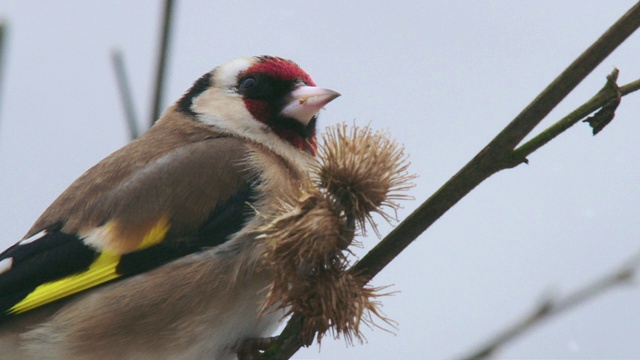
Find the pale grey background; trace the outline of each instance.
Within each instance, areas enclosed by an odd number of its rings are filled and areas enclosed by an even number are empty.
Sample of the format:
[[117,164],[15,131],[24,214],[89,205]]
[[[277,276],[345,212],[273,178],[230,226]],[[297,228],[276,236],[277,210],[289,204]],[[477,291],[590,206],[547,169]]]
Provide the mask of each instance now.
[[[413,193],[417,200],[405,204],[401,219],[466,163],[567,65],[635,2],[631,1],[572,1],[399,2],[343,1],[243,1],[237,2],[183,1],[177,5],[165,103],[175,101],[202,73],[237,56],[271,54],[293,59],[310,73],[317,84],[343,93],[321,116],[320,126],[352,120],[390,131],[411,153],[412,170],[420,175]],[[521,315],[549,290],[562,294],[609,270],[640,249],[638,241],[640,93],[624,98],[615,121],[594,139],[583,123],[529,158],[532,164],[495,175],[449,212],[373,281],[375,285],[391,284],[399,293],[384,300],[386,314],[400,323],[394,334],[365,328],[368,344],[345,348],[343,340],[323,342],[320,354],[316,345],[295,358],[377,358],[446,359],[460,354]],[[2,248],[18,241],[45,207],[83,171],[128,141],[108,53],[116,45],[124,50],[138,113],[148,115],[161,7],[157,1],[42,1],[4,0],[0,5],[0,16],[11,24],[0,112],[0,222]],[[508,346],[500,358],[627,358],[640,356],[640,289],[619,289],[549,322]],[[640,78],[640,34],[636,34],[615,52],[543,124],[548,125],[599,91],[613,65],[621,68],[620,83]],[[378,240],[373,237],[364,241],[368,249]]]

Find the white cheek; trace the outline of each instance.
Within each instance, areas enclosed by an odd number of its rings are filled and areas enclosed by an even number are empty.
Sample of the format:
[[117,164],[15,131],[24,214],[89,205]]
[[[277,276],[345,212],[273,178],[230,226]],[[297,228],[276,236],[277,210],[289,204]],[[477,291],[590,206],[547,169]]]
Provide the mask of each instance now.
[[245,106],[240,95],[228,92],[218,88],[210,88],[195,99],[193,103],[192,108],[202,122],[216,127],[223,131],[235,133],[243,133],[257,131],[269,131],[266,125],[255,120]]
[[211,87],[193,100],[192,110],[197,114],[197,118],[203,123],[216,128],[220,132],[244,138],[263,145],[282,157],[299,165],[306,166],[309,160],[309,156],[276,135],[269,126],[256,120],[246,108],[244,102],[239,94],[216,87]]

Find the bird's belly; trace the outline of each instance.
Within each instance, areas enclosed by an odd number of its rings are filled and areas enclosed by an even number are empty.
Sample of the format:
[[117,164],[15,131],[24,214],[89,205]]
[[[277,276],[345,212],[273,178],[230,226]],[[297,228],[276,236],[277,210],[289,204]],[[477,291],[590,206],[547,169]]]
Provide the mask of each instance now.
[[[262,300],[271,277],[267,274],[254,270],[238,273],[219,271],[225,267],[238,265],[227,259],[222,260],[213,253],[199,254],[191,259],[179,260],[147,273],[105,286],[64,306],[60,311],[33,330],[22,335],[22,344],[26,354],[19,359],[136,359],[234,359],[238,345],[245,339],[270,335],[276,328],[283,312],[270,312],[260,316]],[[182,276],[171,276],[168,281],[157,275],[159,271],[169,271]],[[92,319],[83,323],[77,319]]]

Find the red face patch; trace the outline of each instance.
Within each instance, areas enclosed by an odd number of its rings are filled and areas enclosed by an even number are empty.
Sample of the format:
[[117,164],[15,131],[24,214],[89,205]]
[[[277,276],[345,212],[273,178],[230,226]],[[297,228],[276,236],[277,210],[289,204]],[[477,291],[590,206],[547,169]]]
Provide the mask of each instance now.
[[282,138],[287,141],[297,148],[307,153],[312,156],[315,156],[317,151],[317,144],[316,133],[314,129],[311,134],[305,138],[294,132],[285,130],[275,132]]
[[[275,134],[295,147],[310,154],[315,155],[317,145],[315,129],[307,128],[291,119],[278,119],[277,116],[280,111],[287,94],[295,88],[301,82],[309,86],[316,86],[308,74],[292,61],[280,58],[268,56],[261,56],[257,62],[239,75],[239,88],[243,95],[243,100],[247,109],[253,116],[257,120],[268,125]],[[243,81],[250,78],[254,79],[250,85],[246,85]]]

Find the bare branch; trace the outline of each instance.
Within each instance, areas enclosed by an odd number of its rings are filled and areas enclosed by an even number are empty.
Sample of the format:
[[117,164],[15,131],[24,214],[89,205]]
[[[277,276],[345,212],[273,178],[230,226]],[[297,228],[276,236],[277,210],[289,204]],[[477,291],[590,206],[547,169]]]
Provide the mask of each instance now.
[[640,3],[637,3],[584,52],[565,70],[504,129],[466,165],[415,211],[411,214],[350,270],[362,274],[371,279],[442,215],[479,184],[494,173],[511,166],[508,161],[513,149],[540,121],[602,61],[618,46],[640,26]]
[[624,96],[630,93],[640,90],[640,79],[639,79],[621,87],[620,88],[621,95]]
[[622,87],[618,87],[612,79],[614,74],[617,76],[617,69],[615,69],[609,76],[607,82],[602,90],[581,106],[543,131],[538,135],[517,148],[512,153],[511,158],[514,166],[523,162],[527,162],[527,156],[534,152],[584,118],[597,110],[605,107],[612,101],[619,103],[620,97],[627,95],[640,89],[640,80],[637,80]]
[[6,38],[7,27],[6,22],[0,19],[0,104],[1,106],[2,90],[3,81],[4,67],[4,57],[6,56],[7,50],[5,38]]
[[[354,266],[349,270],[369,281],[441,216],[478,185],[493,174],[503,169],[514,167],[511,158],[513,150],[536,125],[599,64],[617,47],[640,26],[640,3],[637,3],[613,25],[563,72],[482,150],[466,165],[415,211],[411,214]],[[275,344],[261,357],[267,359],[286,359],[296,352],[303,344],[296,329],[299,325],[301,319],[295,313]]]
[[461,360],[486,358],[494,353],[515,338],[520,336],[532,329],[535,326],[561,312],[572,309],[605,293],[612,288],[629,283],[636,275],[637,270],[640,265],[640,253],[638,253],[611,273],[604,276],[567,295],[560,299],[556,299],[550,296],[546,297],[543,301],[530,312],[498,334],[474,351],[460,358]]
[[162,27],[162,36],[160,42],[154,89],[152,112],[150,122],[151,127],[159,117],[163,108],[162,100],[164,93],[166,66],[168,55],[169,39],[172,23],[174,4],[174,0],[165,0],[164,7]]
[[122,103],[129,132],[130,138],[132,140],[136,138],[140,135],[137,118],[133,101],[133,97],[130,91],[130,88],[122,53],[118,48],[111,51],[111,58]]

